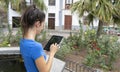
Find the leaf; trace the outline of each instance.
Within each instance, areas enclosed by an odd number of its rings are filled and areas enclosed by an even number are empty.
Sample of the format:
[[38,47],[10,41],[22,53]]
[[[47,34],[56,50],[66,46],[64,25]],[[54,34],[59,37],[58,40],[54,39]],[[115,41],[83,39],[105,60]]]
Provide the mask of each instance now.
[[47,8],[44,2],[44,0],[33,0],[34,3],[42,10],[48,11],[47,10]]

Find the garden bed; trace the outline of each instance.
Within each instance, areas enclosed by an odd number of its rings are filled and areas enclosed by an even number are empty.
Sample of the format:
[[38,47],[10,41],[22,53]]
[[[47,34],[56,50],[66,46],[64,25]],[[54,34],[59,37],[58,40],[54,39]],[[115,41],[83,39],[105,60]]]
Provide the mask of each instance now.
[[[65,59],[73,61],[80,64],[84,64],[83,63],[87,54],[86,50],[84,49],[79,52],[75,52],[75,51],[70,54],[66,55]],[[113,64],[114,69],[108,72],[120,72],[120,67],[119,69],[120,65],[120,58],[118,58]],[[99,68],[93,68],[94,70],[98,70],[97,69],[102,71],[100,72],[104,71],[102,72],[107,72],[109,71],[105,71]]]
[[96,34],[94,30],[87,30],[86,32],[82,32],[82,31],[74,35],[69,35],[71,36],[64,40],[64,42],[62,43],[62,47],[59,52],[58,50],[57,57],[62,59],[64,60],[66,59],[71,60],[76,62],[80,62],[78,63],[83,64],[91,68],[95,69],[99,69],[104,72],[120,72],[120,68],[119,70],[120,64],[120,42],[118,42],[118,38],[117,36],[103,35],[102,35],[98,38],[97,39]]

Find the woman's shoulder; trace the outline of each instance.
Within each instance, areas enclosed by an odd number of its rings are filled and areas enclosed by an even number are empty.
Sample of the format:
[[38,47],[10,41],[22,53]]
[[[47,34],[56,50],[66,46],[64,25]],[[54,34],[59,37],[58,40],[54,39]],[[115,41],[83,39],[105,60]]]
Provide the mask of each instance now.
[[30,48],[42,48],[42,44],[36,41],[28,39],[21,39],[20,41],[20,45]]
[[42,46],[42,44],[40,42],[34,41],[34,45],[37,46]]
[[43,49],[42,44],[38,42],[34,41],[33,45],[32,43],[32,48],[35,49]]

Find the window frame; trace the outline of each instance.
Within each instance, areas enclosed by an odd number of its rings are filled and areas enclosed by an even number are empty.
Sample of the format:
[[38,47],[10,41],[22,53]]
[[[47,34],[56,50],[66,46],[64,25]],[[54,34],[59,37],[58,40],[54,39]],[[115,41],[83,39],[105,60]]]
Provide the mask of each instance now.
[[56,0],[54,0],[54,3],[50,3],[50,0],[48,2],[49,7],[50,6],[55,6],[56,4]]
[[65,4],[69,5],[73,3],[73,0],[65,0]]
[[70,9],[70,6],[73,2],[73,0],[65,0],[65,9]]

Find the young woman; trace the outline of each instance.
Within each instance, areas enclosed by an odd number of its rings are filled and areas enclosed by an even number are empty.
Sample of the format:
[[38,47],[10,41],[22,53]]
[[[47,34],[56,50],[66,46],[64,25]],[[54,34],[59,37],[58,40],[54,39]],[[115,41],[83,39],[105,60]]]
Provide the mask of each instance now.
[[50,51],[48,60],[46,63],[46,55],[41,44],[41,43],[36,42],[35,39],[36,35],[40,33],[43,29],[44,28],[45,16],[44,12],[43,12],[37,8],[36,9],[35,5],[33,5],[27,8],[27,9],[22,16],[21,20],[21,24],[23,33],[23,37],[20,41],[20,51],[22,55],[24,62],[25,67],[27,72],[50,72],[51,66],[54,56],[58,49],[57,44],[52,44],[50,47]]

